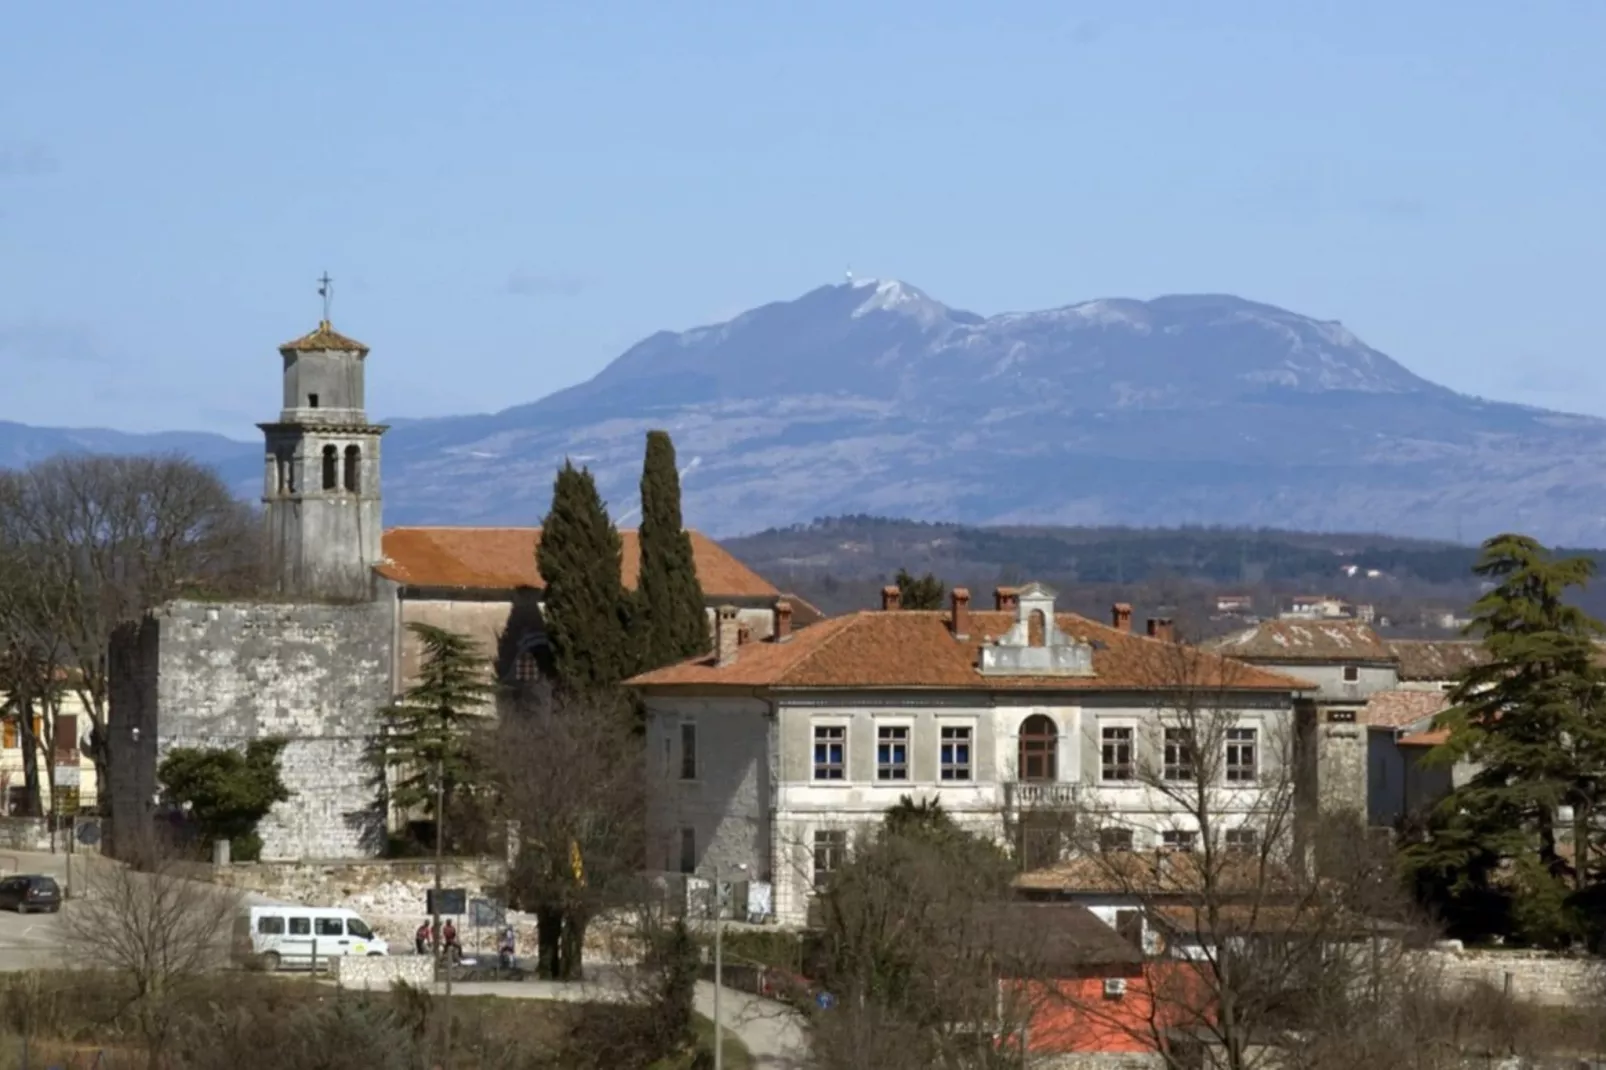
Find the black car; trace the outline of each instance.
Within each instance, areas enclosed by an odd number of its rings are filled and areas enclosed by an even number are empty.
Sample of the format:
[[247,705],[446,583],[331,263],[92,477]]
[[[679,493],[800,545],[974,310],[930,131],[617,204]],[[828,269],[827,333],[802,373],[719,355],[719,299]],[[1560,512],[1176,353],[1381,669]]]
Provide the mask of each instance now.
[[0,881],[0,909],[9,908],[23,914],[35,911],[53,913],[59,911],[62,899],[61,889],[52,877],[40,875],[21,875],[8,877]]

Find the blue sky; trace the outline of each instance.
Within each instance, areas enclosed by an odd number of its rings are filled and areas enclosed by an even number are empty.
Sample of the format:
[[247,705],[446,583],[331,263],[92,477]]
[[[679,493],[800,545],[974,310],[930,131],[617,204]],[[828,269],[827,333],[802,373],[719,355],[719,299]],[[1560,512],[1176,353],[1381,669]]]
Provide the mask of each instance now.
[[134,429],[203,428],[244,436],[277,408],[277,343],[311,328],[320,314],[313,279],[326,268],[336,277],[335,325],[373,345],[369,408],[380,417],[506,408],[585,378],[650,331],[701,324],[856,273],[906,279],[947,303],[987,313],[1111,296],[1224,291],[1337,320],[1418,372],[1467,392],[1606,415],[1599,321],[1606,225],[1606,3],[1594,0],[1110,3],[911,0],[494,2],[87,1],[18,7],[0,57],[0,419]]

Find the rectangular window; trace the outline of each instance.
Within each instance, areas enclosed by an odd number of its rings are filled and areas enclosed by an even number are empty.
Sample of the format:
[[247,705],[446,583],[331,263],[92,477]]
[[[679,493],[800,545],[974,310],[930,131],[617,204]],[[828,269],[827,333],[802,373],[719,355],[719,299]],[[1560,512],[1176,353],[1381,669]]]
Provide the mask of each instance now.
[[1346,682],[1354,682],[1358,681],[1358,667],[1353,665],[1347,665],[1343,667],[1343,680]]
[[1125,851],[1131,851],[1133,847],[1133,832],[1130,828],[1106,827],[1098,830],[1099,851],[1107,853]]
[[322,937],[340,937],[345,935],[343,919],[337,918],[317,918],[315,922],[315,935]]
[[1224,838],[1226,847],[1230,851],[1245,853],[1254,853],[1258,846],[1258,835],[1256,829],[1248,827],[1239,827],[1226,830]]
[[1163,830],[1161,838],[1162,849],[1166,851],[1192,851],[1197,847],[1198,833],[1193,830],[1173,830]]
[[816,725],[814,731],[813,780],[845,780],[845,755],[846,727],[839,725]]
[[668,779],[673,773],[673,755],[674,741],[671,734],[666,733],[662,740],[662,775]]
[[680,855],[679,862],[680,873],[691,874],[695,872],[697,860],[695,831],[689,827],[680,829],[679,850]]
[[283,917],[277,916],[261,916],[258,921],[257,933],[263,935],[282,935],[285,930],[285,921]]
[[1183,728],[1165,728],[1164,733],[1164,755],[1163,776],[1166,781],[1191,781],[1195,778],[1192,732]]
[[697,735],[695,722],[682,722],[680,728],[680,780],[695,780],[697,776]]
[[1258,778],[1256,728],[1232,728],[1227,731],[1225,778],[1229,783],[1254,783]]
[[3,746],[7,749],[13,749],[19,747],[19,738],[16,719],[9,717],[4,721],[3,730]]
[[908,779],[908,742],[909,730],[907,726],[896,726],[884,725],[878,727],[877,766],[877,780],[903,781]]
[[816,829],[813,834],[812,860],[813,864],[813,887],[818,890],[825,887],[831,874],[841,866],[846,857],[847,845],[847,831],[842,829]]
[[311,936],[311,919],[307,917],[291,917],[288,921],[288,930],[290,935],[301,936]]
[[1134,777],[1133,754],[1133,729],[1129,727],[1104,727],[1102,733],[1101,778],[1105,781],[1131,781]]
[[972,728],[968,726],[941,727],[940,744],[940,778],[945,781],[968,781],[972,779],[971,753]]

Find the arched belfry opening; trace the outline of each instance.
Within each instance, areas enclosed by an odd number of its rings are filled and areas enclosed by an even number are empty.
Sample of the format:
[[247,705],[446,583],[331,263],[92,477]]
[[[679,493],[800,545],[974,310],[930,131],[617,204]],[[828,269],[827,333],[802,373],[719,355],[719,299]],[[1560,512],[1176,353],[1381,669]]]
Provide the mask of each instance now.
[[346,491],[353,494],[360,493],[361,471],[361,451],[359,446],[353,444],[346,447],[344,454],[344,477],[343,484]]
[[322,450],[322,489],[326,491],[336,490],[338,486],[338,451],[335,445],[325,445]]

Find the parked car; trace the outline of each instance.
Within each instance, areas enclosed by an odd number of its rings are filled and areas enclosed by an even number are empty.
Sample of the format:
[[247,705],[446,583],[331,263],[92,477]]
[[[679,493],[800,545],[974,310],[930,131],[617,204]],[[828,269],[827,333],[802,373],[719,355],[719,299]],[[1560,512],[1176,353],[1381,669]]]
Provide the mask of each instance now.
[[237,917],[235,931],[235,955],[240,962],[254,961],[270,971],[285,967],[316,968],[333,957],[389,955],[388,942],[377,937],[359,915],[349,909],[288,906],[254,906]]
[[10,908],[21,914],[36,912],[56,913],[60,909],[62,894],[59,885],[52,877],[41,875],[17,875],[0,879],[0,909]]

